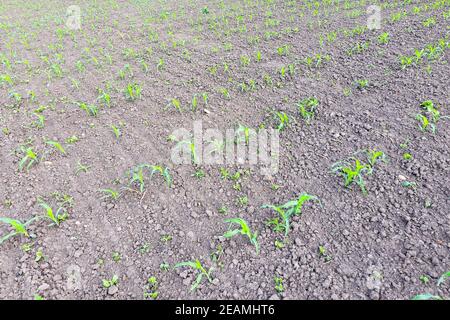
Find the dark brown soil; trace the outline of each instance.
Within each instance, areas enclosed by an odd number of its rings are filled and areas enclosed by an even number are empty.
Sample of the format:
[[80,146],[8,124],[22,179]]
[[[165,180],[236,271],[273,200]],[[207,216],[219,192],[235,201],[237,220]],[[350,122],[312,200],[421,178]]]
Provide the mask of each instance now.
[[[0,75],[10,75],[13,83],[0,80],[0,216],[23,220],[44,214],[38,196],[57,209],[57,195],[70,195],[74,200],[67,219],[57,227],[42,218],[27,229],[30,237],[16,236],[0,244],[0,299],[33,299],[37,295],[47,299],[143,299],[149,277],[156,276],[158,299],[409,299],[419,294],[429,293],[445,298],[450,296],[450,281],[437,285],[438,278],[450,269],[450,120],[444,117],[450,115],[450,1],[383,2],[381,30],[368,30],[366,8],[358,0],[320,6],[316,14],[309,1],[130,1],[102,0],[80,4],[82,19],[81,30],[67,32],[65,14],[72,1],[40,1],[8,0],[0,3]],[[280,133],[280,171],[270,178],[261,174],[260,165],[226,166],[231,175],[241,171],[239,182],[221,178],[221,165],[176,165],[170,159],[175,143],[167,139],[176,128],[192,128],[194,120],[202,120],[204,129],[215,128],[223,132],[240,124],[253,128],[273,126],[273,110],[287,112],[291,124]],[[364,149],[383,150],[389,161],[380,163],[366,179],[368,195],[364,195],[356,184],[345,189],[342,178],[331,173],[332,165]],[[170,189],[160,176],[146,177],[145,190],[122,191],[119,200],[105,199],[99,189],[117,189],[127,184],[127,171],[143,162],[168,167],[174,181]],[[300,216],[294,217],[287,239],[266,224],[276,213],[260,206],[286,203],[304,192],[317,196],[322,204],[306,203]],[[245,218],[252,230],[259,230],[260,255],[243,235],[229,240],[222,237],[229,227],[223,220],[235,217]],[[432,100],[442,115],[434,133],[421,131],[415,118],[425,100]],[[426,58],[402,70],[400,58],[444,39],[448,45],[433,62]],[[176,263],[197,259],[212,270],[212,284],[205,277],[196,291],[189,290],[196,277],[190,268],[172,268]],[[18,170],[22,154],[13,151],[28,141],[42,159],[27,170]],[[297,101],[314,96],[320,101],[316,115],[309,125],[298,114]],[[142,86],[142,98],[128,101],[123,91],[130,82]],[[98,116],[92,117],[78,107],[77,101],[99,106]],[[320,65],[308,67],[303,59],[321,53],[324,58]],[[243,93],[238,85],[253,78],[256,82],[255,89]],[[99,88],[111,94],[111,107],[98,100]],[[36,109],[44,105],[44,127],[36,126]],[[49,140],[59,141],[66,151],[65,156],[45,143]],[[107,290],[101,280],[118,276],[118,284]],[[281,66],[296,65],[295,74],[280,75]],[[166,105],[174,97],[181,102],[182,112]],[[381,45],[378,39],[383,32],[389,33],[390,42]],[[190,110],[193,95],[198,94],[198,111]],[[367,50],[348,52],[358,44],[368,43]],[[283,278],[283,290],[276,291],[274,278]],[[0,223],[0,237],[12,231],[10,227]],[[120,126],[121,137],[116,139],[110,125]],[[279,56],[276,49],[288,45],[288,54]],[[355,81],[368,79],[368,87],[358,88]],[[119,78],[119,73],[127,64],[132,71]],[[243,67],[240,56],[249,56],[250,64]],[[54,62],[62,67],[62,76],[56,75]],[[222,96],[220,88],[228,88],[231,98]],[[76,135],[80,141],[70,144],[65,139]],[[90,167],[77,173],[78,162]],[[203,170],[205,177],[194,177],[197,170]],[[16,101],[11,93],[21,94],[21,101]],[[82,61],[83,71],[77,70],[77,61]],[[256,52],[261,51],[261,62],[256,60]],[[201,97],[208,92],[207,106]],[[406,13],[398,21],[395,13]],[[156,68],[161,58],[165,67]],[[263,81],[267,73],[273,82]],[[217,75],[210,73],[216,65]],[[405,161],[404,153],[413,157]],[[284,241],[280,249],[274,244]]]

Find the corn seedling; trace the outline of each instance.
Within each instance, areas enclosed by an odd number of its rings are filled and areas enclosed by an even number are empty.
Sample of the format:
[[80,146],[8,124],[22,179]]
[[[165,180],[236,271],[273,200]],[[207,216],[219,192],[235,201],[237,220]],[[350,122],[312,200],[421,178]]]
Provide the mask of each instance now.
[[45,116],[41,114],[35,113],[34,114],[38,119],[32,123],[32,126],[37,127],[35,128],[41,129],[45,127]]
[[430,115],[433,122],[433,123],[437,123],[441,118],[440,113],[438,110],[439,107],[434,105],[433,101],[429,100],[422,102],[422,104],[420,105],[422,109],[428,113]]
[[114,135],[117,138],[115,139],[119,139],[121,135],[121,132],[119,128],[114,125],[112,125],[110,126],[113,131]]
[[22,235],[28,238],[29,236],[28,232],[27,231],[27,227],[33,222],[39,218],[36,217],[32,218],[24,223],[18,220],[4,217],[0,217],[0,222],[6,224],[10,225],[13,229],[13,231],[8,234],[4,236],[0,237],[0,245],[8,239],[17,235]]
[[366,150],[367,158],[369,164],[372,169],[376,164],[377,162],[381,161],[385,162],[387,161],[386,156],[384,152],[376,149],[368,149],[370,150]]
[[19,171],[22,171],[26,164],[26,167],[27,171],[29,170],[31,166],[37,162],[38,162],[37,154],[34,152],[32,147],[29,147],[25,149],[25,147],[21,146],[21,150],[24,155],[20,161],[19,164]]
[[119,279],[117,275],[112,275],[114,276],[110,279],[103,279],[102,282],[103,287],[107,289],[118,284],[118,281]]
[[385,32],[381,34],[380,35],[378,38],[378,43],[381,44],[386,44],[390,41],[390,37],[389,33]]
[[231,96],[228,90],[228,89],[222,87],[222,88],[219,89],[219,91],[224,99],[229,100],[231,99]]
[[418,122],[419,120],[419,127],[422,132],[426,132],[428,130],[432,132],[434,134],[436,130],[436,128],[435,124],[430,122],[430,121],[425,115],[421,114],[417,114],[415,118]]
[[368,87],[369,83],[370,82],[366,79],[359,79],[357,80],[356,81],[356,87],[360,90],[362,90]]
[[108,93],[101,89],[98,89],[99,93],[98,100],[104,103],[107,107],[111,107],[111,97]]
[[313,118],[316,112],[316,110],[319,104],[319,100],[317,98],[313,97],[309,97],[299,101],[297,105],[301,116],[309,124],[310,122]]
[[105,195],[101,198],[101,200],[105,199],[109,199],[116,200],[120,197],[121,194],[119,192],[112,189],[100,189],[99,191]]
[[250,140],[250,136],[255,133],[252,129],[246,126],[239,124],[239,126],[237,130],[236,131],[237,140],[236,143],[244,142],[247,146],[248,145]]
[[239,234],[246,236],[247,236],[250,241],[251,244],[255,246],[256,253],[259,254],[259,244],[257,240],[258,233],[257,231],[253,233],[251,231],[246,221],[240,218],[233,218],[231,219],[227,219],[223,222],[228,223],[230,223],[229,227],[230,229],[233,224],[237,224],[242,228],[238,229],[228,230],[223,236],[226,238],[231,238]]
[[439,286],[445,282],[449,277],[450,279],[450,271],[448,271],[446,272],[440,276],[437,282],[437,286]]
[[159,295],[158,290],[158,283],[156,277],[152,276],[153,277],[148,278],[147,283],[144,290],[144,299],[149,298],[153,299],[157,299],[158,295]]
[[144,170],[150,170],[150,179],[153,177],[154,173],[159,172],[164,178],[168,186],[170,187],[172,183],[172,179],[168,167],[164,168],[156,165],[143,164],[135,167],[130,170],[130,180],[129,185],[137,184],[141,193],[145,190],[144,174]]
[[112,257],[113,261],[117,263],[118,262],[120,262],[122,258],[120,252],[115,251],[115,252],[112,253]]
[[179,99],[177,99],[173,98],[175,99],[170,99],[169,103],[166,105],[165,110],[166,110],[171,107],[174,107],[177,111],[181,112],[182,110],[181,103]]
[[194,140],[183,140],[178,142],[175,148],[179,150],[184,150],[189,152],[191,156],[191,159],[193,163],[197,163],[198,161],[198,159],[195,145]]
[[161,166],[155,165],[151,165],[150,167],[151,169],[150,178],[152,178],[155,172],[156,174],[157,172],[161,174],[165,180],[168,187],[171,187],[172,183],[172,178],[171,176],[168,167],[164,168]]
[[282,131],[286,129],[288,127],[289,123],[289,116],[284,112],[280,111],[276,111],[275,114],[275,119],[277,122],[277,129],[278,131]]
[[141,86],[135,83],[129,83],[126,88],[125,91],[125,96],[127,100],[134,101],[137,99],[140,99],[142,95],[142,90]]
[[45,214],[44,217],[52,221],[53,223],[51,224],[59,225],[62,221],[66,220],[68,216],[67,209],[66,209],[62,206],[57,209],[57,210],[55,214],[53,208],[42,200],[42,199],[38,198],[39,205],[45,210]]
[[277,212],[279,216],[273,219],[269,220],[266,224],[274,227],[274,231],[279,232],[284,232],[285,236],[287,236],[290,229],[290,222],[292,217],[296,215],[301,215],[304,204],[309,201],[320,202],[319,197],[305,193],[303,193],[296,199],[288,202],[282,205],[263,205],[262,208],[268,208],[273,210]]
[[61,144],[56,141],[49,140],[45,142],[47,144],[52,146],[58,151],[63,154],[67,154],[66,153],[65,149],[61,146]]
[[38,263],[41,261],[45,260],[45,257],[43,253],[42,248],[39,248],[36,252],[35,256],[35,260],[34,261]]
[[98,115],[98,111],[99,111],[97,106],[91,104],[87,104],[83,102],[84,103],[78,103],[79,108],[85,111],[87,115],[95,117]]
[[79,160],[77,163],[77,168],[75,172],[76,176],[77,175],[81,172],[87,173],[90,168],[90,166],[82,164]]
[[405,69],[409,67],[413,64],[413,57],[407,56],[400,56],[400,60],[401,68],[404,69]]
[[198,99],[196,94],[195,94],[192,99],[191,104],[192,111],[194,111],[195,112],[198,108]]
[[211,284],[212,280],[210,275],[213,270],[214,270],[212,266],[208,271],[205,268],[197,258],[195,261],[191,261],[183,262],[179,263],[174,266],[174,269],[182,267],[189,267],[193,269],[197,274],[196,279],[194,282],[191,287],[191,291],[194,291],[200,284],[204,276],[205,277],[206,277]]
[[430,294],[431,293],[427,293],[425,294],[420,294],[413,297],[412,300],[443,300],[443,298],[439,296]]
[[372,169],[370,165],[366,164],[362,164],[360,160],[354,157],[353,157],[348,160],[338,162],[332,165],[332,171],[333,173],[344,178],[344,185],[347,189],[352,183],[356,183],[360,188],[364,194],[368,194],[365,186],[364,175],[366,173],[370,174]]
[[275,289],[278,293],[282,293],[284,291],[283,278],[279,277],[274,277]]

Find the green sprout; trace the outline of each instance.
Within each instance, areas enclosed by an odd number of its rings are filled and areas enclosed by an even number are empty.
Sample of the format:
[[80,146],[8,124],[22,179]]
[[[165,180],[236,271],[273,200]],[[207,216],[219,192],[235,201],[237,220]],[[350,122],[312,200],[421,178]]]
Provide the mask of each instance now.
[[78,103],[79,108],[85,111],[87,115],[94,117],[95,117],[99,114],[98,113],[99,110],[97,106],[91,104],[87,104],[83,102],[82,103]]
[[379,160],[380,161],[386,162],[386,156],[383,151],[382,151],[375,149],[369,149],[371,150],[366,150],[368,161],[371,167],[373,168]]
[[99,191],[103,193],[104,193],[104,195],[101,199],[101,200],[105,199],[109,199],[116,200],[120,197],[121,194],[119,192],[112,189],[100,189]]
[[193,269],[197,274],[196,280],[195,281],[192,285],[191,287],[191,291],[194,291],[200,284],[204,276],[205,277],[206,277],[211,284],[212,280],[210,276],[212,271],[215,269],[212,267],[207,271],[198,259],[194,260],[196,261],[191,261],[183,262],[179,263],[174,266],[174,269],[182,267],[189,267]]
[[285,236],[287,236],[289,232],[290,228],[290,222],[292,217],[296,215],[301,215],[304,204],[309,201],[320,202],[319,197],[305,193],[302,193],[297,199],[289,201],[282,205],[264,205],[260,208],[268,208],[273,210],[280,216],[275,218],[268,221],[267,225],[274,227],[274,231],[279,232],[284,232]]
[[282,293],[284,291],[283,278],[279,277],[274,277],[275,289],[278,293]]
[[319,100],[317,98],[313,97],[309,97],[299,101],[297,105],[299,109],[299,111],[303,119],[305,119],[308,124],[309,124],[311,120],[312,120],[316,112],[316,110],[319,104]]
[[116,139],[119,139],[121,135],[121,132],[119,128],[114,125],[112,125],[110,126],[113,131],[114,135],[115,135]]
[[62,221],[66,220],[68,215],[67,210],[64,206],[59,207],[55,213],[52,207],[43,201],[43,199],[39,198],[38,197],[38,202],[41,207],[45,210],[45,215],[44,217],[52,221],[53,223],[51,224],[59,225]]
[[170,99],[168,104],[166,105],[165,110],[166,110],[171,107],[173,107],[179,112],[183,111],[182,110],[182,108],[181,103],[179,99],[173,98],[174,99]]
[[156,277],[152,276],[153,277],[149,277],[147,281],[147,285],[145,286],[144,295],[144,299],[146,298],[157,299],[158,295],[159,295],[158,288],[158,283]]
[[125,96],[127,100],[134,101],[137,99],[141,98],[142,94],[142,90],[141,86],[135,83],[129,83],[126,88],[125,91]]
[[437,286],[439,286],[444,283],[447,279],[448,278],[450,278],[450,271],[448,271],[446,272],[440,276],[440,277],[437,282]]
[[275,121],[276,119],[278,123],[277,128],[278,131],[282,131],[286,129],[289,124],[289,119],[288,115],[284,112],[280,111],[276,111],[278,112],[275,112]]
[[10,238],[15,236],[18,235],[22,235],[28,238],[29,236],[28,232],[27,231],[27,227],[33,222],[39,218],[36,217],[32,218],[24,223],[18,220],[4,217],[0,217],[0,222],[6,224],[10,225],[13,229],[13,231],[8,234],[4,236],[0,237],[0,244],[1,244]]
[[240,218],[230,218],[232,219],[227,219],[223,222],[228,223],[230,223],[230,229],[233,224],[237,224],[242,228],[238,229],[228,230],[223,236],[226,238],[231,238],[239,234],[241,234],[245,236],[247,236],[251,243],[251,244],[255,246],[256,253],[259,254],[259,244],[257,240],[258,233],[257,231],[253,233],[251,231],[246,221]]
[[47,144],[52,146],[61,153],[64,154],[66,154],[66,152],[64,148],[62,147],[60,143],[56,141],[49,140],[45,142]]
[[162,175],[165,180],[169,188],[172,184],[172,178],[168,168],[163,168],[162,166],[146,164],[142,164],[132,168],[130,171],[130,180],[129,185],[136,184],[138,185],[141,193],[143,192],[145,187],[144,176],[144,170],[150,170],[150,180],[154,174],[158,172]]
[[[352,156],[349,160],[341,161],[334,164],[333,163],[332,170],[333,173],[344,178],[344,186],[348,188],[352,183],[356,183],[360,188],[364,194],[368,194],[365,186],[364,175],[366,173],[370,174],[372,171],[372,167],[367,164],[362,164],[360,160]],[[354,161],[354,164],[350,163]]]
[[114,276],[110,279],[103,279],[102,282],[103,287],[107,289],[118,284],[118,281],[119,279],[117,275],[112,275]]
[[34,152],[32,147],[29,147],[25,149],[24,147],[21,147],[21,151],[25,154],[24,155],[22,158],[19,163],[19,171],[22,171],[25,165],[26,163],[27,165],[26,166],[27,172],[31,166],[38,161],[37,154]]
[[412,300],[443,300],[443,298],[439,296],[430,294],[431,293],[427,293],[425,294],[420,294],[413,297]]

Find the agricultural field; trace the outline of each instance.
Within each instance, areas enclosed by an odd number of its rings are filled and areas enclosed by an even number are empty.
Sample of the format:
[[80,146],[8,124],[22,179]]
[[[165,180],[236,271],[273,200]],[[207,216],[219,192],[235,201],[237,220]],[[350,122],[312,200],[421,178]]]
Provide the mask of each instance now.
[[0,13],[0,299],[256,299],[260,300],[301,299],[450,299],[450,26],[450,0],[371,1],[367,0],[95,0],[1,0]]

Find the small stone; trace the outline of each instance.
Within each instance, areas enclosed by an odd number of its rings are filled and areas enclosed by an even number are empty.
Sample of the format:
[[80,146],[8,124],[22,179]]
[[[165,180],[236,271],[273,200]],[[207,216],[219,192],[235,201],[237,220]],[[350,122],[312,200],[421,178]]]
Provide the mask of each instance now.
[[109,295],[113,295],[117,293],[118,291],[118,287],[116,286],[111,286],[110,288],[109,286],[108,293]]
[[41,284],[38,288],[38,292],[39,290],[40,292],[48,290],[50,287],[47,283],[45,283]]

